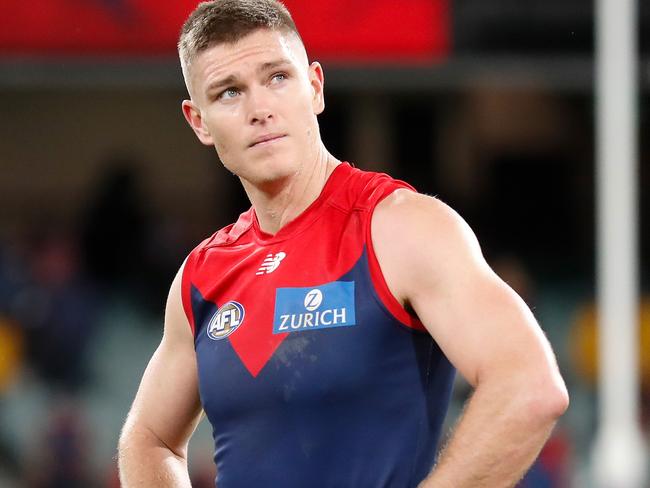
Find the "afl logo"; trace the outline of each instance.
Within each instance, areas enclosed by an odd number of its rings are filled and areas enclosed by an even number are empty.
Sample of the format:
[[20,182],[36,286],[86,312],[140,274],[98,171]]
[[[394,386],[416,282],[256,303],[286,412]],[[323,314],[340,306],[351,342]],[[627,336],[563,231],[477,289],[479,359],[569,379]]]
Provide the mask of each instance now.
[[236,301],[230,301],[220,307],[210,320],[207,327],[207,334],[211,340],[220,340],[226,338],[236,330],[242,323],[244,319],[245,313],[244,307]]

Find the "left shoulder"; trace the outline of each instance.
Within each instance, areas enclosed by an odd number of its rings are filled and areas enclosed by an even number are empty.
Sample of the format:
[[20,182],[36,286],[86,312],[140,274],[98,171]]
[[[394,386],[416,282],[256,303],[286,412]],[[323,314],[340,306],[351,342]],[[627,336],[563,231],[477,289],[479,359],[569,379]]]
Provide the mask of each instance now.
[[396,189],[377,205],[372,217],[372,238],[375,246],[386,247],[383,242],[390,241],[390,249],[416,259],[420,253],[426,254],[426,261],[431,260],[432,254],[448,260],[456,255],[461,259],[483,262],[480,247],[474,233],[462,217],[449,206],[435,197],[426,196],[407,189]]
[[494,378],[503,386],[508,384],[517,391],[531,391],[545,402],[551,397],[553,403],[549,408],[560,410],[566,408],[566,392],[550,347],[532,313],[521,298],[492,271],[483,257],[474,233],[460,216],[440,200],[398,189],[378,205],[372,221],[372,242],[387,285],[397,299],[414,311],[450,361],[473,386]]
[[392,218],[398,215],[408,218],[415,219],[423,219],[427,221],[442,219],[453,219],[459,215],[450,207],[437,198],[426,195],[405,189],[397,189],[384,199],[377,207],[377,214],[383,218]]

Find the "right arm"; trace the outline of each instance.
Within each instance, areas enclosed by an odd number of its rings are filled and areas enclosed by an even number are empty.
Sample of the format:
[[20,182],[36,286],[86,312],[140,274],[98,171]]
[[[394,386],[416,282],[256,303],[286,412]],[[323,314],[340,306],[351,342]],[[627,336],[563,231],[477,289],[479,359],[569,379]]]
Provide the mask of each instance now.
[[181,295],[182,266],[172,284],[166,306],[164,332],[162,340],[147,366],[137,393],[122,430],[118,448],[118,462],[121,486],[125,488],[152,487],[191,487],[187,465],[187,452],[188,442],[201,417],[201,407],[198,390],[198,380],[193,335],[182,306]]

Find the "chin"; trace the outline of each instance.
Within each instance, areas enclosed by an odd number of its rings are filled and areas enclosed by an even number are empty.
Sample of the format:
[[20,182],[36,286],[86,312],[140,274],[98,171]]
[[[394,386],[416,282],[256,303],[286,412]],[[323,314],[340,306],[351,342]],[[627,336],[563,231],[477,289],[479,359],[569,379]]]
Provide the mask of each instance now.
[[297,159],[289,157],[285,154],[273,154],[266,157],[260,158],[254,161],[250,161],[242,165],[242,172],[234,172],[254,185],[264,185],[282,181],[296,174],[300,170],[300,165],[293,162]]

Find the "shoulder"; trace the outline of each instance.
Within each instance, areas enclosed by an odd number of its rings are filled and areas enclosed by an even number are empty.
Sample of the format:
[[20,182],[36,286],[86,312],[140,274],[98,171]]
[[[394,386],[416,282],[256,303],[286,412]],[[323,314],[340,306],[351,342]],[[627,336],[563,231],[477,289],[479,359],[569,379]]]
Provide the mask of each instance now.
[[191,307],[184,296],[183,283],[187,262],[187,258],[182,264],[171,284],[169,291],[165,308],[165,320],[164,324],[165,336],[173,340],[185,342],[189,340],[192,336],[189,332],[193,330],[190,324],[191,316]]
[[377,205],[372,217],[373,239],[381,240],[388,239],[394,241],[395,246],[408,247],[419,245],[430,251],[434,248],[443,252],[447,247],[451,251],[461,244],[476,252],[480,252],[477,241],[473,232],[463,218],[448,205],[437,198],[421,194],[405,189],[397,189],[390,194]]
[[465,221],[449,206],[436,198],[420,194],[404,189],[397,189],[380,202],[373,213],[371,224],[371,240],[389,288],[402,303],[408,302],[413,295],[426,289],[430,291],[447,286],[449,282],[464,274],[474,273],[487,266],[483,258],[479,244],[473,232]]
[[449,206],[438,199],[438,198],[403,189],[396,189],[379,204],[375,213],[381,219],[388,218],[392,218],[397,215],[404,217],[410,217],[415,220],[424,217],[428,220],[444,218],[447,215],[455,213]]

